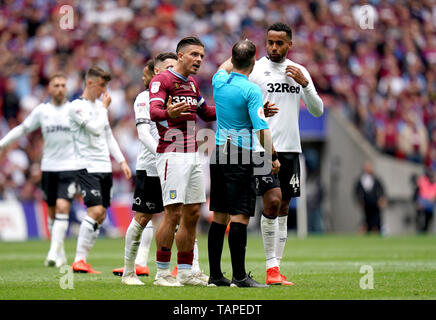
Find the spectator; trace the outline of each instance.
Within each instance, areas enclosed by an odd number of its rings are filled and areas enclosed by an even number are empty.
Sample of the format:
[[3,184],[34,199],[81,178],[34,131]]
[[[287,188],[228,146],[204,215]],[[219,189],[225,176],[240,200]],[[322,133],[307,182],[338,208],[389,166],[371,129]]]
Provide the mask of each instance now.
[[370,232],[380,233],[382,224],[381,217],[381,209],[386,206],[386,201],[384,189],[382,184],[378,177],[374,173],[373,167],[371,161],[366,161],[364,164],[362,173],[356,182],[354,191],[357,200],[363,210],[365,222],[364,221],[363,230],[367,233],[372,233]]
[[417,219],[417,226],[418,232],[428,232],[431,221],[432,221],[436,198],[436,182],[435,175],[434,171],[429,168],[427,168],[424,174],[416,179],[416,185],[417,188],[416,193],[416,197]]

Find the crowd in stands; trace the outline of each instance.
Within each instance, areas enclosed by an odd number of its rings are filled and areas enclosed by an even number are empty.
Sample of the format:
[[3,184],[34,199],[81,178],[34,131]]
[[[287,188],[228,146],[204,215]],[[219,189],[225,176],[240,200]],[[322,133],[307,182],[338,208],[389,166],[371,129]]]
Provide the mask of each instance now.
[[[196,35],[205,43],[206,57],[196,77],[203,95],[213,105],[211,78],[217,67],[230,56],[232,45],[241,38],[248,38],[256,43],[259,57],[265,55],[265,30],[269,24],[279,21],[289,24],[293,30],[293,46],[288,58],[305,66],[309,71],[326,107],[341,110],[369,141],[381,151],[405,160],[424,164],[436,170],[436,2],[432,0],[415,1],[411,0],[397,1],[302,0],[290,1],[251,0],[113,0],[101,1],[73,0],[64,2],[53,0],[1,0],[0,5],[0,136],[4,136],[9,130],[21,122],[34,107],[47,99],[46,85],[48,77],[56,71],[63,71],[67,76],[68,99],[80,97],[84,72],[92,65],[98,64],[110,71],[114,77],[109,86],[112,103],[109,110],[114,133],[134,172],[138,146],[132,106],[136,95],[144,89],[141,77],[143,66],[148,59],[164,51],[174,51],[177,43],[183,36]],[[0,198],[39,199],[41,195],[37,186],[40,175],[39,164],[42,147],[41,133],[34,133],[19,140],[0,156]],[[133,186],[122,179],[114,162],[115,194],[128,202]],[[73,29],[62,28],[60,22],[66,13],[60,9],[64,4],[71,5],[74,11]],[[362,19],[373,26],[362,28]]]

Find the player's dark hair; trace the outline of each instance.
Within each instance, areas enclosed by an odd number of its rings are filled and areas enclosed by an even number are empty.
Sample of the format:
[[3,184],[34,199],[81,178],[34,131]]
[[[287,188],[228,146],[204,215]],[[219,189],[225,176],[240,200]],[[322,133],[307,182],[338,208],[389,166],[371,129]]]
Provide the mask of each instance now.
[[190,36],[191,37],[186,37],[180,40],[176,48],[176,53],[179,53],[181,49],[182,49],[186,46],[191,45],[195,45],[204,47],[204,45],[200,39],[196,37]]
[[109,82],[110,81],[112,77],[110,73],[106,71],[102,68],[98,66],[92,66],[91,69],[90,67],[86,73],[85,79],[87,80],[91,77],[93,77],[102,78],[105,82]]
[[148,60],[144,67],[149,73],[154,75],[155,59],[152,59]]
[[232,60],[233,66],[237,69],[246,69],[251,66],[253,62],[253,58],[256,53],[256,47],[252,41],[248,40],[240,40],[233,46],[232,51]]
[[160,53],[155,59],[155,64],[159,62],[163,62],[168,59],[172,59],[177,60],[178,58],[176,54],[172,52],[163,52],[165,53]]
[[281,22],[277,22],[269,26],[267,30],[267,34],[270,31],[276,31],[280,32],[282,31],[286,32],[287,36],[291,41],[292,39],[292,32],[291,28],[287,25]]

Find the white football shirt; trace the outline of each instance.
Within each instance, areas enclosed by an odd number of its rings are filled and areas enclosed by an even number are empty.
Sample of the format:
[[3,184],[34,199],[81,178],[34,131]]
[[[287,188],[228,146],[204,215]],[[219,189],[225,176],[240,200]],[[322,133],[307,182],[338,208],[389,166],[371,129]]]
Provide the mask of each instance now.
[[71,104],[69,111],[69,116],[75,151],[77,156],[78,166],[79,169],[86,169],[91,173],[108,173],[112,172],[112,167],[110,157],[111,153],[117,162],[121,162],[125,160],[118,145],[113,136],[108,117],[108,112],[100,100],[91,101],[83,98],[74,100]]
[[77,169],[73,144],[73,140],[68,117],[69,102],[60,106],[56,106],[51,103],[43,103],[34,108],[30,114],[26,118],[21,125],[22,125],[26,134],[35,130],[41,128],[44,144],[41,166],[41,171],[71,171]]
[[[150,124],[150,133],[152,137],[157,143],[159,139],[159,134],[155,122],[151,121],[150,118],[149,90],[145,90],[138,95],[135,100],[134,105],[135,118],[137,126],[143,124]],[[156,167],[156,156],[142,143],[140,143],[140,151],[137,158],[136,170],[146,170],[148,176],[159,176]]]
[[[280,63],[272,62],[268,57],[263,57],[256,62],[249,79],[261,88],[264,103],[268,101],[280,109],[278,113],[272,117],[266,118],[271,133],[274,146],[277,152],[302,152],[300,138],[299,123],[300,102],[302,98],[310,113],[317,117],[321,116],[323,112],[323,103],[317,93],[311,78],[306,68],[288,59]],[[292,65],[298,67],[309,82],[305,89],[293,79],[287,75],[285,70],[287,65]],[[256,144],[260,147],[260,142]]]

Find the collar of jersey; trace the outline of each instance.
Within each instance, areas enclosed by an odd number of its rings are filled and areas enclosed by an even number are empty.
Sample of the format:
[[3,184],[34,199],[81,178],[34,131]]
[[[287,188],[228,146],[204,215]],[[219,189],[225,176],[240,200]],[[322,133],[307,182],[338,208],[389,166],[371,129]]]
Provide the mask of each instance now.
[[188,78],[185,77],[179,73],[174,70],[171,67],[167,69],[173,74],[181,79],[186,82],[188,81]]
[[239,73],[233,72],[233,70],[230,74],[230,75],[239,76],[247,79],[248,81],[248,77],[246,75]]

